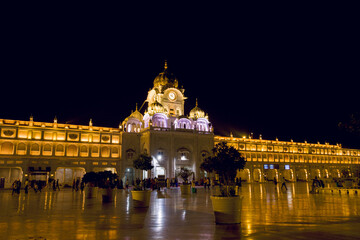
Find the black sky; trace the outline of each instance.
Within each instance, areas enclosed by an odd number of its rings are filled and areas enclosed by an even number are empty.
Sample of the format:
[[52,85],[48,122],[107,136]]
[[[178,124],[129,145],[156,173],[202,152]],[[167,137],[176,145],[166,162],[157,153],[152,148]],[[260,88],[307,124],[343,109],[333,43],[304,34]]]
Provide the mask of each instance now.
[[207,112],[217,134],[241,136],[253,133],[256,138],[262,133],[264,139],[272,139],[317,142],[341,143],[349,147],[360,147],[360,139],[339,130],[338,123],[345,120],[351,113],[359,112],[359,19],[352,6],[259,6],[203,5],[189,7],[171,6],[156,7],[149,5],[129,9],[125,6],[87,6],[59,7],[49,6],[29,10],[25,7],[16,9],[3,18],[1,53],[1,103],[0,118],[27,120],[32,113],[35,121],[51,122],[56,115],[59,121],[86,125],[92,117],[94,125],[116,127],[135,109],[135,103],[142,104],[158,73],[163,70],[164,60],[167,59],[169,67],[186,91],[185,109],[187,114],[195,105],[195,99],[198,98],[199,106]]

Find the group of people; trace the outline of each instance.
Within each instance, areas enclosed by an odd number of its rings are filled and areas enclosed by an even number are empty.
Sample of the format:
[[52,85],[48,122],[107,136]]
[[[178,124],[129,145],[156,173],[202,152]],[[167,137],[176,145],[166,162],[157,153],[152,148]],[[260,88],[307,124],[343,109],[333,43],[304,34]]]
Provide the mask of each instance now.
[[[25,194],[28,194],[29,193],[29,189],[32,188],[33,189],[35,193],[40,192],[42,191],[43,187],[47,186],[46,185],[46,183],[42,181],[35,180],[29,181],[27,178],[24,183],[24,190]],[[22,184],[20,180],[18,179],[14,181],[12,185],[12,195],[15,193],[20,194],[20,192]],[[60,192],[59,180],[51,180],[53,181],[49,181],[48,186],[50,190],[52,188],[54,191],[59,190]]]
[[12,185],[12,196],[15,192],[16,193],[20,194],[21,185],[21,181],[18,179],[14,181]]
[[[24,183],[24,188],[25,194],[28,194],[30,188],[34,188],[33,189],[36,194],[39,190],[40,193],[44,185],[41,181],[36,181],[38,180],[29,181],[27,178]],[[18,179],[14,181],[12,185],[12,195],[15,193],[20,194],[20,192],[22,184],[20,180]]]

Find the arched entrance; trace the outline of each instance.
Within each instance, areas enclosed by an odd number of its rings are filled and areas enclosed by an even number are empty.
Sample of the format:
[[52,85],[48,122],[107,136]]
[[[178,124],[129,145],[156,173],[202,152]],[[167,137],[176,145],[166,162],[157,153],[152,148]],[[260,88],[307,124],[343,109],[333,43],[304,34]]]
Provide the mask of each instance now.
[[329,178],[329,173],[328,169],[324,169],[323,172],[322,176],[325,178]]
[[293,169],[285,169],[282,174],[284,178],[288,181],[294,182],[295,180],[295,175]]
[[301,169],[297,171],[297,181],[308,181],[308,173],[307,169]]
[[241,182],[242,181],[250,182],[251,179],[250,170],[246,168],[247,169],[241,169],[241,170],[237,172],[236,178],[241,178]]
[[340,173],[339,169],[333,169],[331,172],[331,177],[336,178],[340,178]]
[[314,180],[315,178],[316,176],[319,180],[321,177],[321,173],[320,169],[312,169],[311,172],[311,176]]
[[127,180],[129,184],[130,185],[134,185],[135,181],[135,173],[134,168],[129,167],[125,169],[125,171],[123,179],[122,179],[124,184],[125,184]]
[[278,182],[279,178],[278,171],[277,169],[268,169],[267,172],[267,177],[268,181],[273,181],[274,179],[275,178]]
[[85,173],[85,169],[80,167],[58,167],[55,173],[55,180],[59,179],[59,184],[66,186],[64,185],[72,186],[73,182],[73,181],[79,179],[80,181]]
[[263,180],[263,176],[261,172],[261,169],[254,169],[253,174],[253,180],[256,182],[262,182]]
[[19,180],[22,181],[23,179],[23,173],[22,168],[18,167],[4,167],[6,168],[1,167],[0,170],[0,188],[11,188],[12,184],[15,180]]

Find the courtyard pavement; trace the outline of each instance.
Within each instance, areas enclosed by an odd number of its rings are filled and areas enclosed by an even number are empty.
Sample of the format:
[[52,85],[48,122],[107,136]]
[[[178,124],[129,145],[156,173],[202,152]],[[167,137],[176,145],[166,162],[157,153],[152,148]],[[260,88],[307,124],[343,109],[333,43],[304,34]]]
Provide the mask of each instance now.
[[10,190],[0,190],[0,239],[93,239],[278,239],[360,239],[360,196],[354,195],[326,194],[309,194],[311,183],[287,183],[288,191],[281,190],[279,184],[276,188],[273,183],[261,183],[243,184],[240,194],[244,196],[242,211],[242,223],[238,225],[215,225],[210,195],[218,189],[206,190],[199,187],[197,192],[187,196],[182,196],[179,189],[175,188],[152,192],[150,208],[138,209],[132,207],[131,196],[126,190],[117,190],[115,202],[103,204],[100,195],[96,198],[86,199],[84,194],[67,189],[59,191],[45,190],[41,193],[34,193],[31,189],[29,194],[25,195],[23,190],[18,194],[12,195]]

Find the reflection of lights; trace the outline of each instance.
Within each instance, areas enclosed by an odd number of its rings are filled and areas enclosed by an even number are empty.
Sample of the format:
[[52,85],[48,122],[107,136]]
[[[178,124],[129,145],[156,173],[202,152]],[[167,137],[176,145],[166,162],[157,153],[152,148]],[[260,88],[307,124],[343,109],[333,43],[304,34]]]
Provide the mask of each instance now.
[[186,215],[186,210],[183,210],[182,213],[181,217],[183,221],[185,221]]
[[252,234],[253,233],[252,226],[251,224],[247,224],[247,228],[246,226],[247,230],[247,234]]
[[128,214],[130,207],[130,194],[127,194],[126,205],[126,210]]

